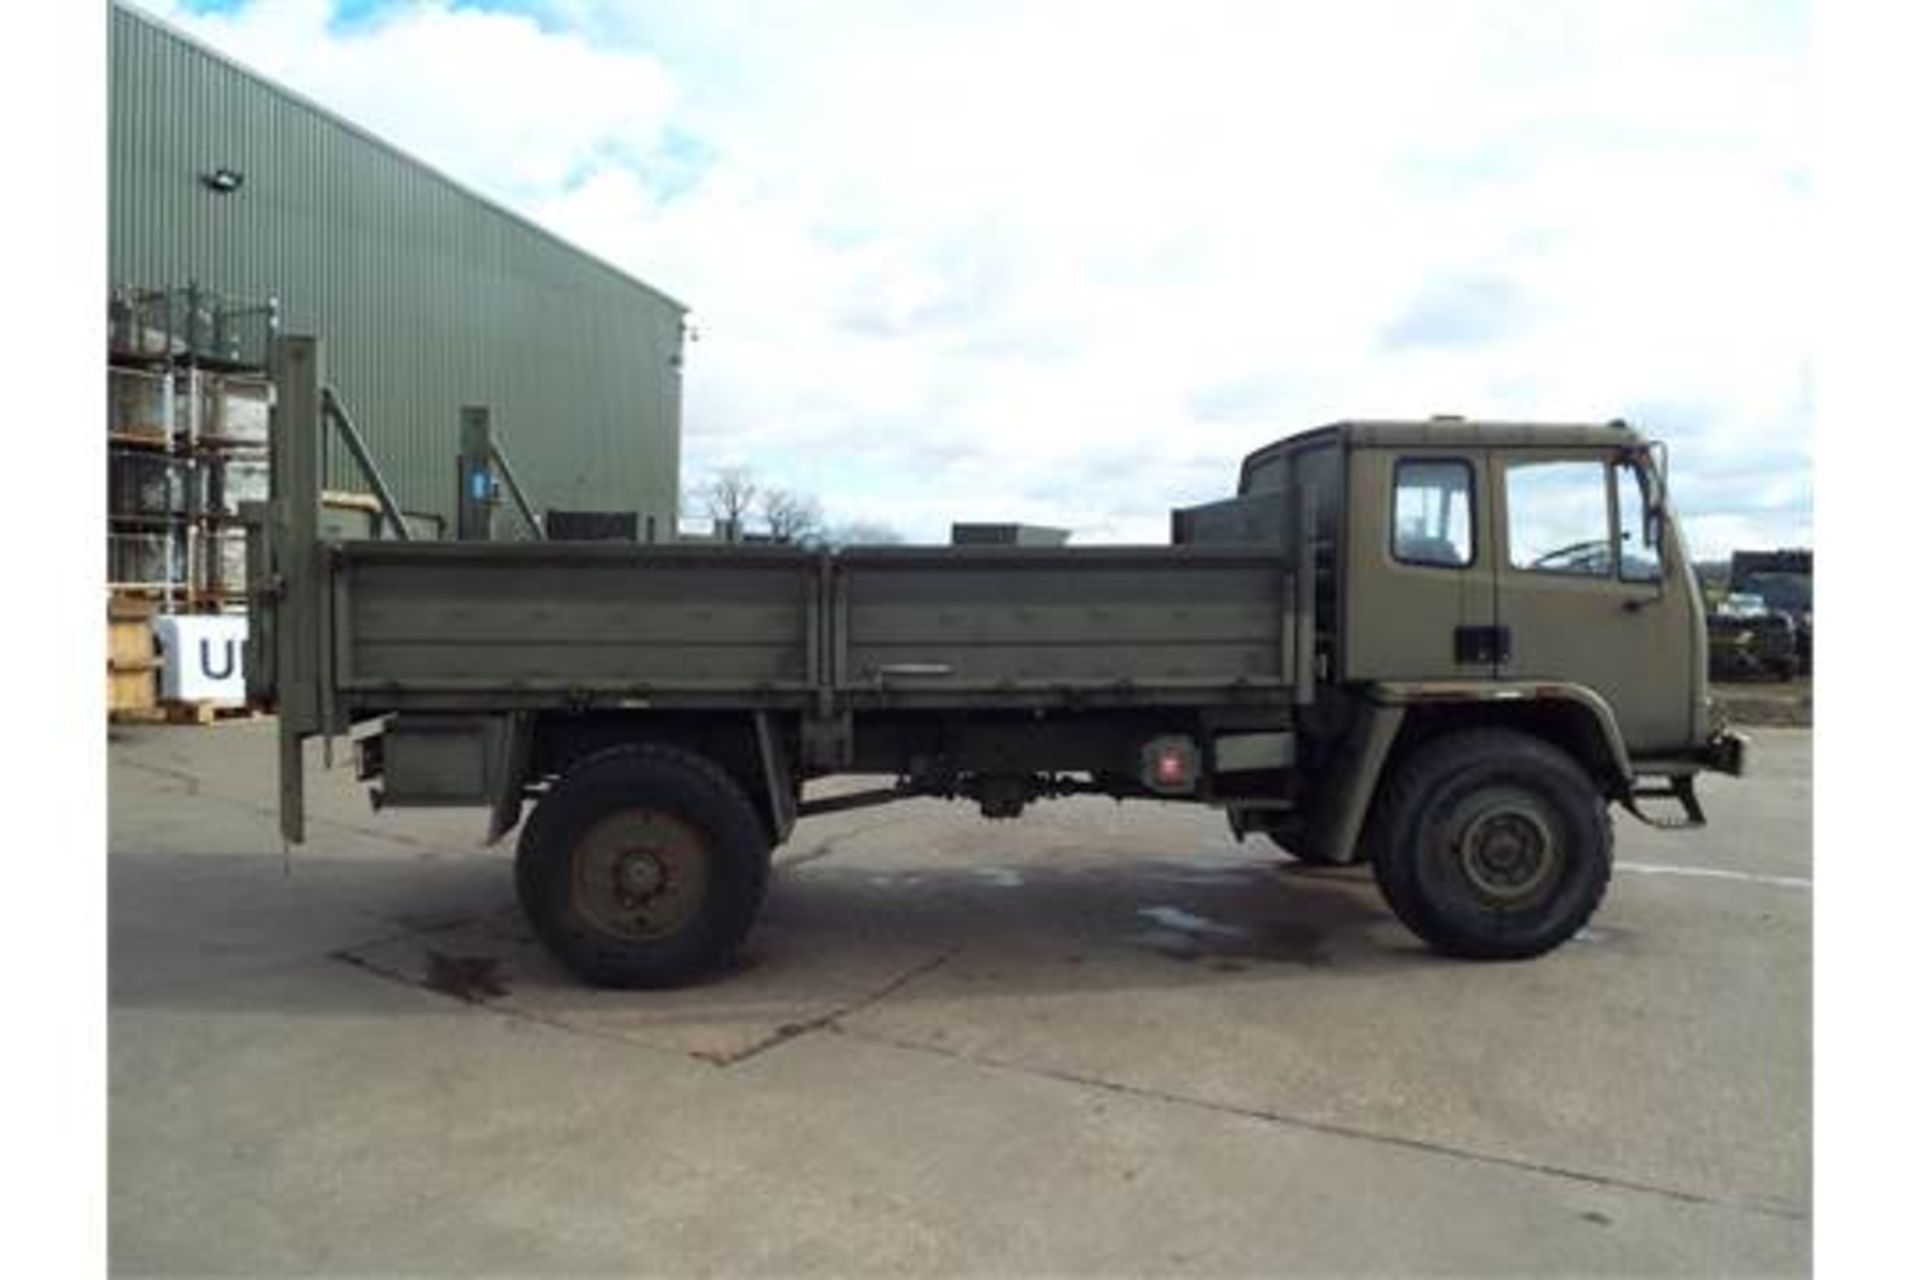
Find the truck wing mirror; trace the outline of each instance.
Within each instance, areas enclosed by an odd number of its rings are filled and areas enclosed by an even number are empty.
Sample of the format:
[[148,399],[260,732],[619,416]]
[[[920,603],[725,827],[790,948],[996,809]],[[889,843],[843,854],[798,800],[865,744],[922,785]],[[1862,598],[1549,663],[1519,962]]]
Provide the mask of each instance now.
[[[1615,455],[1611,476],[1618,507],[1620,574],[1622,581],[1659,585],[1664,575],[1661,571],[1666,546],[1663,465],[1664,457],[1656,453],[1658,444],[1628,448]],[[1636,491],[1637,501],[1629,505],[1628,490]]]
[[1655,441],[1634,451],[1634,456],[1647,480],[1647,499],[1650,511],[1664,515],[1666,506],[1667,451],[1664,442]]

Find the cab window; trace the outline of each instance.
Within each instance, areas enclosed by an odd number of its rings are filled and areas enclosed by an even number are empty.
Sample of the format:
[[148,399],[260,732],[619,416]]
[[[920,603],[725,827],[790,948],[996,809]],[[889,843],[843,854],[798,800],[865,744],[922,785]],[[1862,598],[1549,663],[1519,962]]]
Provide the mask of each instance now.
[[1392,544],[1394,559],[1407,564],[1437,567],[1465,567],[1474,561],[1474,524],[1472,470],[1467,461],[1451,459],[1400,460],[1395,471]]
[[1614,464],[1614,476],[1618,499],[1621,528],[1620,564],[1621,579],[1630,582],[1656,582],[1660,580],[1660,543],[1658,514],[1648,500],[1646,474],[1637,466],[1623,462]]
[[1507,548],[1509,565],[1523,570],[1605,578],[1614,577],[1615,566],[1608,498],[1608,472],[1603,462],[1558,460],[1535,462],[1509,462],[1506,468]]

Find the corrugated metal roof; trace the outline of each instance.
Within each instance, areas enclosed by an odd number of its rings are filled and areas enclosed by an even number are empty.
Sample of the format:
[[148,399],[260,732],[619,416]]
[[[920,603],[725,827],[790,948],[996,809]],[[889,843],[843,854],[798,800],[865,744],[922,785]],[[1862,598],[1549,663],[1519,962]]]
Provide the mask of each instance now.
[[[183,285],[191,281],[232,296],[280,298],[285,331],[318,334],[325,342],[329,371],[405,506],[452,517],[458,411],[466,403],[491,405],[496,432],[538,507],[639,512],[667,536],[677,517],[683,306],[343,121],[135,10],[116,5],[111,19],[109,278],[130,285]],[[223,196],[203,186],[199,176],[222,165],[245,175],[241,187]],[[355,479],[343,460],[330,471],[330,486],[352,486]]]
[[113,8],[191,47],[207,59],[252,82],[258,89],[322,118],[370,146],[386,151],[398,160],[436,178],[464,198],[489,209],[563,249],[597,265],[613,275],[686,313],[690,309],[683,302],[601,257],[570,242],[514,210],[484,194],[317,101],[250,68],[164,18],[118,0],[110,0]]

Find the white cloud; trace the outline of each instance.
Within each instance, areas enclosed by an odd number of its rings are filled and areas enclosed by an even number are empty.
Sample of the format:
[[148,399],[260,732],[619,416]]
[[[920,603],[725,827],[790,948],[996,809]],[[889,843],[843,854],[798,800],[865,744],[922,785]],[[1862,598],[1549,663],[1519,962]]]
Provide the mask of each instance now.
[[534,197],[562,186],[588,166],[618,163],[656,148],[673,107],[672,78],[650,54],[597,49],[582,36],[543,31],[530,16],[460,7],[441,0],[377,10],[360,23],[336,25],[331,0],[269,0],[206,12],[170,0],[142,5],[240,61],[323,104],[462,181],[509,201]]
[[[1072,525],[1086,537],[1163,539],[1167,506],[1224,493],[1240,453],[1277,435],[1342,416],[1458,413],[1593,419],[1633,413],[1673,444],[1677,492],[1695,519],[1697,552],[1726,535],[1781,542],[1804,536],[1810,429],[1806,398],[1804,13],[1789,4],[1021,4],[683,4],[553,0],[528,16],[425,3],[337,31],[309,0],[188,20],[189,27],[688,302],[703,339],[689,351],[685,414],[689,478],[722,461],[751,461],[772,478],[817,491],[835,516],[880,519],[937,538],[949,519],[998,516]],[[1713,483],[1757,458],[1784,479],[1785,505],[1757,501],[1758,486]]]

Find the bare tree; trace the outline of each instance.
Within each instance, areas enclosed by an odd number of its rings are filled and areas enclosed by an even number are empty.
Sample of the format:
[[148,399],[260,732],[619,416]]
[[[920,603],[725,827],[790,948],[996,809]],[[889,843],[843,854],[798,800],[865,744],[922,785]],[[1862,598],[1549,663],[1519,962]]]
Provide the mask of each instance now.
[[744,536],[744,519],[760,498],[761,490],[750,468],[742,466],[727,466],[717,470],[693,490],[693,494],[715,523],[715,533],[729,541],[737,541]]
[[818,541],[824,532],[824,520],[819,502],[811,496],[796,491],[769,487],[760,494],[760,510],[772,541],[776,543],[797,544]]
[[870,521],[857,521],[828,525],[821,503],[813,496],[797,490],[761,483],[750,467],[734,465],[715,469],[701,482],[688,489],[682,508],[703,511],[713,520],[715,536],[729,542],[745,541],[748,519],[757,517],[758,537],[781,544],[827,546],[900,544],[906,539],[889,525]]

